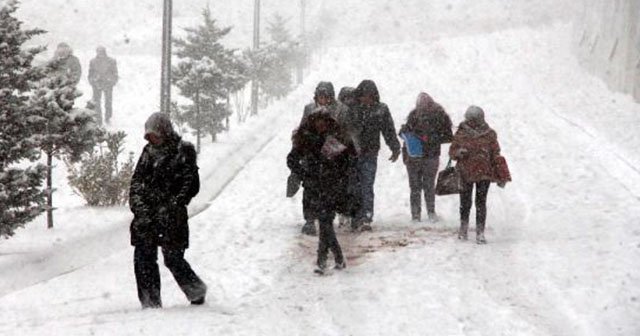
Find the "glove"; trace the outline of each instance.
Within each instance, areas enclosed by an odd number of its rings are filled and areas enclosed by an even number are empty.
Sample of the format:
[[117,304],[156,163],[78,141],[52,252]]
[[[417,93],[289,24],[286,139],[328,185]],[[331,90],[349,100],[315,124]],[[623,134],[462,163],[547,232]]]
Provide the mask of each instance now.
[[400,153],[400,151],[396,151],[395,152],[394,151],[389,159],[391,162],[396,162],[399,157]]

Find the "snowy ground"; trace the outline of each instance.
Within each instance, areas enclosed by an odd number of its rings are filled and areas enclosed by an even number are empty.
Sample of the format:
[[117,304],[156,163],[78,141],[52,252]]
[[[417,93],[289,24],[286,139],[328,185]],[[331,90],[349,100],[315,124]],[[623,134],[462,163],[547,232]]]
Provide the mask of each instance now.
[[[129,215],[125,209],[91,210],[79,206],[62,210],[58,216],[73,219],[83,216],[97,225],[78,230],[74,224],[74,239],[55,231],[61,241],[38,244],[50,234],[27,228],[10,240],[1,242],[0,307],[0,334],[31,335],[143,334],[328,335],[635,335],[640,334],[640,192],[640,156],[637,152],[640,138],[632,126],[640,124],[640,107],[628,97],[609,92],[603,83],[581,70],[568,48],[571,28],[562,25],[535,30],[524,29],[416,43],[328,50],[303,87],[258,118],[225,137],[218,146],[209,146],[200,158],[205,192],[195,202],[211,206],[191,219],[192,246],[186,256],[210,287],[205,307],[190,307],[166,269],[162,268],[164,310],[139,310],[126,228]],[[373,233],[353,234],[340,230],[339,238],[347,254],[348,269],[324,278],[311,274],[317,240],[299,235],[301,216],[300,198],[284,199],[285,157],[290,145],[290,134],[317,80],[331,79],[337,87],[356,84],[363,78],[375,79],[399,126],[407,115],[418,92],[425,89],[448,110],[456,124],[470,103],[486,108],[488,122],[497,130],[505,156],[509,160],[514,180],[505,190],[491,187],[486,247],[455,240],[458,200],[454,197],[438,198],[437,209],[443,220],[437,224],[414,224],[409,221],[407,176],[402,163],[388,163],[389,150],[381,151],[376,188],[376,217]],[[241,171],[218,168],[228,164],[221,160],[258,132],[266,146],[258,146],[241,157],[250,160]],[[131,128],[140,125],[146,114],[132,111]],[[238,173],[228,185],[219,183]],[[47,256],[59,256],[54,263]]]

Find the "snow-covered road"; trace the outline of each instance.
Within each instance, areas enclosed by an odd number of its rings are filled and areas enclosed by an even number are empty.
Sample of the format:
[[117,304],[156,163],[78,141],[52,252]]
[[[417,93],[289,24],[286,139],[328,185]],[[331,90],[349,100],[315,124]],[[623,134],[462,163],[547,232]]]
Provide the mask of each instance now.
[[[625,96],[609,93],[601,82],[579,68],[569,49],[569,27],[560,25],[537,30],[524,29],[419,43],[336,49],[329,50],[301,89],[269,111],[283,114],[268,125],[277,134],[206,209],[191,220],[192,245],[186,257],[209,285],[208,303],[203,307],[190,307],[166,269],[162,268],[164,310],[141,311],[136,298],[131,247],[126,247],[80,269],[0,296],[0,334],[17,335],[211,334],[254,335],[635,335],[640,334],[640,173],[639,136],[631,133],[640,122],[640,107]],[[407,115],[418,92],[425,89],[447,109],[456,124],[467,106],[474,103],[486,109],[488,122],[497,130],[504,154],[509,160],[515,182],[502,189],[491,186],[486,247],[455,240],[458,200],[454,197],[437,198],[437,209],[443,220],[438,224],[410,223],[407,179],[403,164],[387,162],[388,149],[380,153],[376,192],[376,217],[372,233],[352,234],[339,228],[339,238],[347,255],[348,269],[324,278],[312,275],[316,239],[299,235],[301,217],[300,198],[284,199],[285,157],[290,145],[290,135],[317,80],[332,80],[337,88],[346,85],[354,86],[363,78],[375,79],[399,126]]]

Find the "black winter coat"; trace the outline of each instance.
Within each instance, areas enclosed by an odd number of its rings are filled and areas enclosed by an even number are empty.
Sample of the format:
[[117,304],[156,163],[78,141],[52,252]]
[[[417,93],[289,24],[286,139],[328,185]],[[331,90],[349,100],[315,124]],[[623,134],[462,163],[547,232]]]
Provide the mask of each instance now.
[[135,168],[130,187],[129,203],[134,216],[130,229],[132,245],[148,245],[184,249],[189,247],[189,235],[187,206],[193,197],[198,193],[200,185],[196,157],[196,152],[192,144],[182,141],[176,136],[159,146],[146,145]]
[[356,144],[361,154],[365,155],[369,154],[373,154],[377,155],[380,149],[380,135],[381,133],[389,149],[394,153],[400,151],[400,144],[397,138],[393,119],[387,105],[383,103],[378,102],[369,107],[358,104],[350,110],[347,123],[353,133],[357,143]]
[[98,56],[91,60],[88,73],[88,79],[91,85],[101,89],[105,89],[113,87],[116,83],[118,79],[118,72],[116,60],[107,56]]
[[[303,124],[299,129],[294,137],[294,145],[287,157],[287,164],[291,171],[301,177],[310,206],[310,212],[320,215],[336,212],[353,216],[359,208],[359,202],[354,190],[351,190],[349,180],[357,159],[355,148],[349,137],[342,130],[336,121],[325,113],[311,114],[307,121],[313,125],[313,118],[326,118],[331,125],[330,130],[322,134],[317,133],[314,129]],[[323,145],[331,136],[347,147],[337,157],[329,158],[322,152]]]

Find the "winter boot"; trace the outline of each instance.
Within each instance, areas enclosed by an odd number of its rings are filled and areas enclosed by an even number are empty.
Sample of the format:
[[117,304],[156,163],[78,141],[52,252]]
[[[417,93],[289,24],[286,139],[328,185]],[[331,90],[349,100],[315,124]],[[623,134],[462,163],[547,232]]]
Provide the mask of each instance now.
[[303,234],[311,236],[315,236],[318,234],[317,233],[314,221],[307,221],[303,226],[301,231],[302,233]]
[[345,261],[341,261],[343,262],[336,262],[335,267],[334,265],[334,269],[338,270],[342,270],[346,268],[346,264]]
[[412,222],[417,223],[421,222],[421,217],[420,213],[412,213]]
[[433,223],[437,223],[439,221],[439,217],[438,216],[435,212],[428,212],[428,218],[429,222]]
[[479,244],[486,244],[487,242],[484,236],[484,233],[482,232],[478,232],[476,236],[476,243]]
[[461,224],[458,234],[458,239],[463,240],[467,240],[468,238],[468,222],[464,222],[464,220]]
[[200,298],[192,301],[191,302],[192,305],[203,305],[205,302],[205,298],[204,296]]

